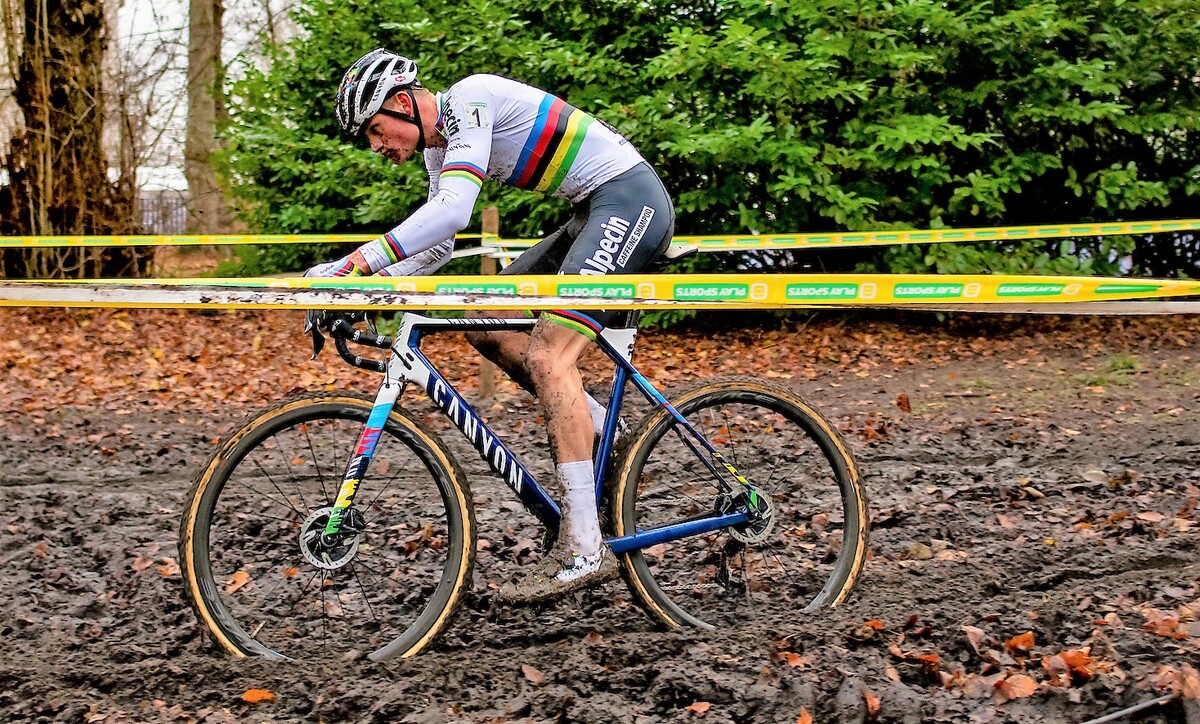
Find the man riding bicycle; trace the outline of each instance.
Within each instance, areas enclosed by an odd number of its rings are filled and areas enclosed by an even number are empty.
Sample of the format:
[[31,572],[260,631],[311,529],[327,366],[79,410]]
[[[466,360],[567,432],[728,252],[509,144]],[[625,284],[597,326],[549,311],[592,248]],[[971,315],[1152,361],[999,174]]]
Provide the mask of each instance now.
[[[418,83],[416,63],[381,48],[364,55],[347,69],[337,93],[335,114],[344,133],[367,139],[372,150],[400,165],[422,151],[430,183],[428,201],[392,230],[341,259],[312,267],[306,276],[409,275],[432,273],[449,259],[455,234],[467,226],[484,179],[566,198],[572,205],[571,219],[505,268],[501,274],[624,274],[642,271],[667,248],[674,228],[674,207],[661,181],[639,152],[611,126],[532,86],[495,75],[472,75],[435,94]],[[533,573],[500,588],[501,598],[530,601],[548,599],[613,578],[618,568],[612,553],[601,542],[591,457],[593,441],[603,425],[605,409],[584,391],[577,359],[594,335],[613,319],[615,313],[559,310],[543,313],[530,334],[511,331],[468,334],[469,341],[541,402],[558,479],[564,490],[561,527],[556,545]]]

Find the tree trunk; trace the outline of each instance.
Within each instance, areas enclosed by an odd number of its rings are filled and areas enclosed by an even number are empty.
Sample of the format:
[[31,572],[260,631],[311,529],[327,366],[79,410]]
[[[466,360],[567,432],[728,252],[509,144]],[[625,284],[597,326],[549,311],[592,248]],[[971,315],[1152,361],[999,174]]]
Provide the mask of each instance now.
[[188,184],[189,232],[207,234],[228,232],[231,219],[224,194],[217,181],[211,158],[217,148],[216,133],[218,119],[224,117],[223,79],[221,59],[223,0],[189,0],[188,82],[187,86],[188,106],[184,161],[184,169]]
[[[5,24],[12,34],[21,34],[18,54],[9,56],[14,63],[15,98],[23,116],[23,131],[15,135],[5,161],[11,180],[0,203],[4,234],[63,235],[129,233],[134,231],[131,217],[133,184],[109,182],[102,143],[104,120],[102,69],[106,48],[104,8],[100,0],[20,0],[4,4]],[[92,248],[55,248],[35,250],[5,250],[1,272],[6,276],[27,276],[37,278],[77,278],[142,272],[147,256],[134,249]]]

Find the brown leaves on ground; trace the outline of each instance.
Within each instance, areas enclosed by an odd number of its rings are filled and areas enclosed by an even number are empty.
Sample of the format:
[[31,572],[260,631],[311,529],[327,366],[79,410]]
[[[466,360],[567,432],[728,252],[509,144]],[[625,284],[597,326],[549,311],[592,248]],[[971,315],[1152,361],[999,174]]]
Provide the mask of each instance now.
[[[10,333],[0,347],[7,374],[0,381],[0,412],[37,412],[63,406],[101,406],[109,410],[148,405],[176,410],[210,411],[232,402],[254,407],[277,400],[286,391],[372,386],[374,378],[345,365],[330,349],[309,363],[310,342],[301,332],[304,317],[299,311],[79,310],[0,308],[0,325]],[[868,377],[884,366],[978,358],[1023,357],[1030,339],[1002,338],[951,340],[909,331],[899,324],[880,323],[854,328],[816,324],[711,334],[707,331],[647,331],[638,341],[638,359],[656,384],[693,379],[695,372],[753,374],[769,378],[816,379],[831,364],[846,373]],[[479,358],[459,335],[436,335],[422,343],[449,376],[473,386]],[[1150,341],[1180,335],[1179,321],[1166,326],[1133,319],[1122,328],[1127,336]],[[1113,329],[1090,335],[1089,322],[1080,320],[1060,333],[1067,338],[1112,339]],[[885,419],[875,416],[869,425],[853,422],[854,433],[873,439],[889,435]],[[597,354],[585,355],[584,368],[601,369],[608,364]],[[752,357],[729,354],[730,347],[740,345],[756,350]],[[911,405],[905,394],[895,404],[907,414]],[[63,341],[85,339],[102,340],[94,345]],[[688,364],[678,364],[680,350],[687,350]]]
[[[1192,630],[1195,626],[1195,614],[1187,606],[1181,606],[1178,612],[1166,612],[1153,608],[1143,608],[1138,611],[1145,619],[1142,629],[1157,635],[1177,640],[1186,640],[1193,636]],[[1192,624],[1186,622],[1191,618]]]
[[881,701],[875,694],[868,689],[864,688],[863,693],[864,701],[866,706],[868,718],[875,719],[879,714],[881,707]]
[[686,710],[696,714],[706,714],[711,708],[711,703],[704,701],[697,701],[685,708]]
[[1184,664],[1178,667],[1163,664],[1150,679],[1151,686],[1156,690],[1167,693],[1171,693],[1193,701],[1200,701],[1200,670],[1188,664]]
[[243,701],[250,704],[254,704],[273,701],[276,698],[274,693],[265,689],[248,689],[243,693],[241,697]]
[[[898,668],[889,666],[885,672],[888,679],[899,683],[903,678],[902,671],[919,672],[918,683],[930,683],[961,691],[963,696],[970,698],[991,698],[998,704],[1029,697],[1042,690],[1059,689],[1082,685],[1100,674],[1113,673],[1123,680],[1124,674],[1118,670],[1114,662],[1096,657],[1091,644],[1038,657],[1035,652],[1036,638],[1030,630],[1000,642],[978,626],[963,625],[962,630],[969,646],[982,664],[978,674],[956,664],[946,665],[936,653],[907,651],[902,647],[905,637],[902,633],[888,647],[893,657],[903,664]],[[1186,677],[1178,672],[1164,674],[1164,682],[1179,682],[1180,688]],[[1112,650],[1098,629],[1093,636],[1107,650]]]
[[1052,686],[1069,686],[1073,683],[1082,683],[1088,681],[1098,673],[1111,671],[1113,667],[1112,662],[1094,661],[1090,654],[1090,646],[1082,649],[1071,649],[1041,659],[1041,663],[1048,676],[1048,683]]
[[802,706],[795,724],[813,724],[814,722],[812,715],[809,712],[806,707]]
[[531,665],[526,664],[522,664],[520,668],[525,678],[535,686],[543,683],[545,676],[543,672]]
[[249,583],[251,579],[249,573],[245,571],[237,571],[230,576],[224,583],[224,589],[227,594],[231,594],[237,591]]
[[1026,632],[1013,637],[1005,642],[1005,650],[1014,655],[1028,656],[1034,647],[1034,636],[1032,632]]
[[1012,674],[998,682],[995,688],[997,700],[1001,703],[1030,696],[1037,692],[1039,686],[1029,675],[1019,674]]

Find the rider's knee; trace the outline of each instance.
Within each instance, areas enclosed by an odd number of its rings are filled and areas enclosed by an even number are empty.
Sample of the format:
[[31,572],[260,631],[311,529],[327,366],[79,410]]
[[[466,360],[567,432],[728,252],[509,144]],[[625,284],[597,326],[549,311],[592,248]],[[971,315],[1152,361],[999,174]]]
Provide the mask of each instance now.
[[548,383],[552,384],[568,375],[575,367],[575,359],[566,353],[562,345],[552,340],[547,340],[538,335],[534,335],[531,339],[526,352],[526,368],[535,386],[540,387]]

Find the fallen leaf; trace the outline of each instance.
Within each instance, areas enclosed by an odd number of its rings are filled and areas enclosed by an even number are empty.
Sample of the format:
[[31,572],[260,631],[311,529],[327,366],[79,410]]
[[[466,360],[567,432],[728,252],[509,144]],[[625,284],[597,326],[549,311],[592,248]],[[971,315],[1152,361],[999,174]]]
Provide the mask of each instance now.
[[940,659],[936,654],[930,653],[925,654],[917,654],[914,658],[922,663],[925,673],[931,675],[937,674],[940,669]]
[[227,594],[232,594],[250,582],[250,575],[245,571],[237,571],[225,582],[224,589]]
[[545,676],[539,669],[527,664],[522,664],[520,668],[526,679],[535,685],[540,685],[544,680]]
[[1042,665],[1049,677],[1048,680],[1051,686],[1069,686],[1071,682],[1070,668],[1061,655],[1057,654],[1042,659]]
[[590,645],[598,644],[603,642],[603,636],[597,632],[593,631],[585,635],[583,639],[583,643]]
[[863,625],[878,631],[882,630],[886,627],[882,620],[876,619],[872,620],[866,621]]
[[174,558],[165,558],[163,564],[157,567],[157,569],[161,576],[168,577],[180,573],[180,569]]
[[795,724],[813,724],[813,719],[806,707],[802,706],[798,717]]
[[910,399],[906,393],[900,393],[896,400],[896,404],[900,411],[911,414],[912,410]]
[[1182,667],[1182,676],[1181,693],[1183,698],[1195,701],[1200,701],[1200,671],[1190,665],[1184,664]]
[[1063,652],[1059,655],[1070,670],[1072,674],[1088,680],[1094,675],[1093,662],[1088,652],[1081,650],[1068,650]]
[[253,704],[263,702],[269,702],[275,700],[275,694],[268,690],[262,689],[247,689],[242,695],[241,699],[247,703]]
[[1015,674],[1008,677],[1002,682],[998,688],[1001,700],[1006,701],[1028,697],[1035,693],[1038,689],[1037,683],[1029,676],[1022,674]]
[[1021,653],[1026,654],[1032,650],[1034,646],[1034,636],[1032,632],[1025,632],[1014,637],[1005,642],[1005,649],[1011,653]]
[[881,705],[880,699],[872,692],[868,689],[864,688],[863,691],[864,700],[866,704],[868,717],[874,719],[879,713]]
[[704,701],[699,701],[690,705],[686,708],[687,710],[697,714],[703,714],[709,711],[711,707],[711,703]]
[[962,627],[966,635],[971,646],[977,655],[981,655],[980,645],[986,637],[986,633],[981,629],[973,626],[965,625]]

